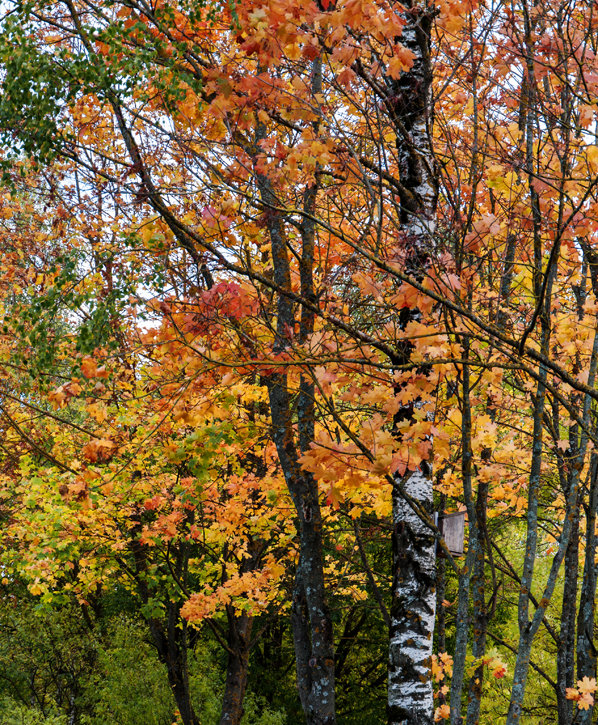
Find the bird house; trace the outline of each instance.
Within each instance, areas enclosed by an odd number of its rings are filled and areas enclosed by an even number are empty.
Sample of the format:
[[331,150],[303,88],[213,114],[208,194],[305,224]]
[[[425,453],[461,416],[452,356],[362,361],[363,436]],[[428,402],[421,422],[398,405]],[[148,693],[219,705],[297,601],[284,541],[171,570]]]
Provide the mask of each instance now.
[[457,512],[440,514],[439,521],[439,527],[447,547],[450,552],[453,556],[462,556],[464,553],[464,541],[465,521],[466,511],[459,511]]

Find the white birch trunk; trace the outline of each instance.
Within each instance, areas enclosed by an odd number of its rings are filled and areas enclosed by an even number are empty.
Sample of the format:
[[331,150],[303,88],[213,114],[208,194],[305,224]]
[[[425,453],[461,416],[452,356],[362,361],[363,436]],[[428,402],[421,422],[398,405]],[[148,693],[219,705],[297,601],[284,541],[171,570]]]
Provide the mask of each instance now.
[[[431,661],[436,601],[435,590],[436,578],[435,539],[432,531],[422,520],[402,492],[402,487],[408,497],[431,516],[433,483],[431,467],[424,463],[419,469],[403,480],[398,479],[393,491],[393,578],[389,654],[388,707],[389,725],[426,725],[433,722],[433,697],[430,665]],[[414,197],[401,202],[401,227],[406,249],[406,272],[421,281],[432,254],[437,196],[437,179],[431,141],[431,67],[429,49],[432,9],[424,6],[406,3],[405,17],[408,22],[399,41],[415,54],[414,66],[397,80],[390,82],[393,103],[387,104],[397,129],[397,146],[401,183]],[[419,315],[418,310],[402,310],[399,316],[402,327]],[[399,412],[396,417],[404,420],[410,418],[419,401],[414,400],[412,404]],[[400,362],[408,362],[411,350],[407,342],[399,352]]]
[[[433,704],[430,665],[435,615],[435,541],[429,528],[419,519],[396,486],[393,492],[393,515],[394,523],[393,546],[393,561],[394,569],[390,632],[388,697],[389,721],[393,725],[428,723],[432,722]],[[406,483],[408,494],[430,512],[432,507],[432,482],[430,474],[417,470]]]

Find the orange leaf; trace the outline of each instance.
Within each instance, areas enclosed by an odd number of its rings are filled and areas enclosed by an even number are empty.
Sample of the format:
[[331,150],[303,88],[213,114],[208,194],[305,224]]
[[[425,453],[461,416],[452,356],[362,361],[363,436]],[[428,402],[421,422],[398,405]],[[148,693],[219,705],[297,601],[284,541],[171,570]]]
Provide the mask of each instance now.
[[115,454],[116,445],[111,439],[102,439],[94,439],[85,445],[82,450],[82,456],[92,463],[99,462],[106,462]]

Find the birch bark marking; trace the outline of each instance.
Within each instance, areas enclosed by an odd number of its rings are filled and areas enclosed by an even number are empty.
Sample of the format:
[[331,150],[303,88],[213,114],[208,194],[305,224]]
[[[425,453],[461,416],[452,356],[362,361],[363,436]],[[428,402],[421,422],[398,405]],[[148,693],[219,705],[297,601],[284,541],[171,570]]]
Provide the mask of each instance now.
[[[419,725],[433,722],[433,698],[430,666],[435,615],[435,540],[431,531],[402,496],[400,489],[402,482],[408,495],[425,511],[431,514],[433,482],[430,466],[424,464],[403,481],[398,480],[392,495],[393,517],[393,578],[389,651],[388,717],[389,725]],[[413,53],[413,66],[398,79],[388,81],[389,95],[387,103],[391,118],[397,129],[397,146],[401,184],[413,193],[413,201],[401,205],[401,223],[406,252],[406,271],[421,281],[432,249],[438,191],[431,139],[432,104],[431,89],[432,74],[429,49],[433,9],[426,4],[405,3],[403,13],[406,23],[399,41]],[[420,314],[417,309],[402,311],[400,319],[403,326]],[[404,419],[412,414],[417,401],[397,414]],[[407,361],[410,355],[408,344],[398,354]]]

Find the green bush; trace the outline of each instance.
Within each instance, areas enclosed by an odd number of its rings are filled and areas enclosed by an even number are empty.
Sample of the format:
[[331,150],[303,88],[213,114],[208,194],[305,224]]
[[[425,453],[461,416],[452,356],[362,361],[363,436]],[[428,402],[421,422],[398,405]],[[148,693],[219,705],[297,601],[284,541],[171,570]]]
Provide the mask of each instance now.
[[93,702],[92,714],[88,719],[89,725],[141,725],[172,725],[175,705],[168,683],[166,669],[158,660],[152,645],[146,640],[147,629],[144,624],[135,622],[127,617],[120,617],[111,623],[104,645],[100,645],[95,671],[86,689],[86,699]]
[[0,701],[0,718],[2,725],[67,725],[67,715],[52,714],[44,715],[39,709],[28,707],[7,698]]

